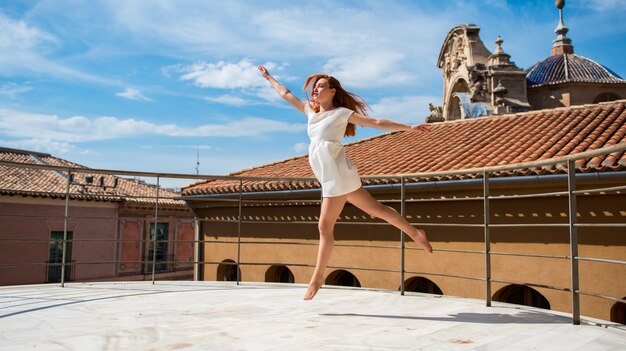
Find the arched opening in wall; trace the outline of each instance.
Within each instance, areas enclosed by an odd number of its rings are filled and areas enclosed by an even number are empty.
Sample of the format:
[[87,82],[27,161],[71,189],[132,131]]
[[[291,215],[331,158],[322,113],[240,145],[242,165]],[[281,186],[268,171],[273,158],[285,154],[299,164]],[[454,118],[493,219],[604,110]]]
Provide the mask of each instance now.
[[413,277],[406,280],[404,284],[405,288],[405,291],[419,292],[424,293],[439,295],[443,295],[442,291],[435,283],[428,279],[423,277]]
[[546,309],[550,309],[550,303],[541,293],[527,286],[521,285],[510,285],[502,288],[493,295],[493,300],[503,302],[536,307]]
[[271,266],[266,272],[265,277],[265,281],[268,282],[291,283],[294,283],[295,279],[293,274],[288,267],[282,265],[280,266]]
[[[626,303],[618,302],[612,306],[610,316],[611,314],[611,321],[614,322],[622,324],[626,324]],[[626,300],[626,296],[621,299]]]
[[[235,261],[228,259],[226,259],[219,264],[217,268],[217,281],[237,281],[237,266]],[[241,270],[239,270],[240,281],[241,279]]]
[[619,95],[612,93],[607,93],[602,93],[595,97],[593,101],[594,104],[602,102],[607,102],[619,100],[621,99]]
[[446,116],[446,120],[456,120],[462,118],[461,106],[459,98],[455,96],[455,93],[468,93],[469,89],[468,85],[464,79],[460,79],[455,82],[453,87],[448,96]]
[[347,271],[343,270],[336,270],[329,275],[326,279],[325,285],[330,285],[347,286],[351,287],[361,287],[361,285],[357,278],[351,273]]

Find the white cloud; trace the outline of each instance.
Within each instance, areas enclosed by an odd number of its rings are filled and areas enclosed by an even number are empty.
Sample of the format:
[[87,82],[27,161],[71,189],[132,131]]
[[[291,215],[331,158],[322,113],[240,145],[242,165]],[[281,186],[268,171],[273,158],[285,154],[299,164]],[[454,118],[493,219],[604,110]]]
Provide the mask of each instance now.
[[441,101],[441,97],[429,96],[406,96],[402,97],[382,98],[378,103],[370,105],[371,109],[371,117],[383,118],[390,119],[395,121],[414,125],[424,123],[425,119],[429,114],[428,104],[438,105]]
[[132,88],[126,88],[125,92],[117,93],[116,92],[116,96],[123,97],[127,99],[139,101],[148,101],[152,102],[153,100],[144,96],[138,89]]
[[66,142],[62,142],[48,139],[22,139],[20,140],[0,140],[0,144],[10,148],[21,149],[32,151],[44,152],[54,154],[64,154],[69,153],[76,150],[75,146]]
[[[576,5],[585,7],[594,10],[598,12],[610,12],[615,13],[624,12],[626,9],[624,5],[624,0],[588,0]],[[564,11],[566,12],[565,16],[567,16],[568,4],[565,5]]]
[[47,45],[52,44],[56,45],[59,42],[57,38],[51,34],[30,25],[24,21],[17,21],[12,19],[0,12],[0,50],[4,51],[9,49],[14,50],[15,53],[24,52],[30,52],[33,50],[41,49]]
[[57,77],[65,79],[78,79],[97,83],[112,84],[109,80],[79,71],[75,69],[56,62],[46,57],[52,53],[62,45],[61,40],[54,35],[24,21],[11,19],[0,11],[0,74],[9,75],[20,75],[36,73],[41,75]]
[[222,96],[214,97],[205,97],[205,101],[206,100],[210,102],[228,105],[237,106],[243,106],[248,104],[250,103],[246,100],[236,96],[228,95],[220,95]]
[[[200,62],[189,65],[175,65],[167,67],[163,70],[168,77],[173,73],[180,74],[180,80],[191,81],[198,87],[226,90],[236,90],[240,93],[273,104],[283,100],[260,74],[258,70],[258,65],[247,59],[243,59],[237,62],[220,61],[216,63]],[[258,101],[248,100],[237,96],[225,94],[217,97],[205,97],[206,101],[235,106],[258,104]],[[279,65],[272,62],[263,63],[277,80],[284,81],[294,80],[292,77],[283,78],[280,73],[288,64]]]
[[258,136],[270,133],[297,133],[305,130],[306,124],[291,123],[254,117],[250,117],[225,123],[183,127],[172,124],[157,124],[145,121],[132,119],[122,119],[106,116],[94,118],[89,118],[82,116],[74,116],[63,119],[55,115],[35,114],[4,109],[0,109],[0,133],[17,138],[60,140],[67,142],[81,142],[99,140],[104,140],[145,135],[162,135],[176,137],[231,137]]
[[193,81],[195,85],[204,88],[211,88],[226,89],[260,87],[266,85],[267,83],[258,72],[257,66],[247,59],[243,59],[237,63],[232,63],[221,61],[215,63],[199,62],[188,66],[184,66],[180,68],[182,75],[179,79]]
[[296,143],[294,146],[294,150],[298,153],[308,153],[309,143]]
[[7,83],[0,86],[0,95],[5,95],[13,98],[14,97],[19,94],[27,92],[33,90],[32,86],[26,85],[19,85],[15,83]]
[[324,70],[342,81],[348,82],[350,86],[361,87],[383,86],[403,84],[411,82],[416,78],[415,74],[401,70],[403,60],[405,59],[403,54],[386,50],[384,51],[376,51],[368,53],[361,53],[349,56],[337,57],[329,60],[324,66]]
[[282,99],[271,86],[267,85],[268,86],[257,88],[259,89],[254,89],[252,93],[253,94],[259,98],[273,104],[277,104],[282,101],[284,101]]

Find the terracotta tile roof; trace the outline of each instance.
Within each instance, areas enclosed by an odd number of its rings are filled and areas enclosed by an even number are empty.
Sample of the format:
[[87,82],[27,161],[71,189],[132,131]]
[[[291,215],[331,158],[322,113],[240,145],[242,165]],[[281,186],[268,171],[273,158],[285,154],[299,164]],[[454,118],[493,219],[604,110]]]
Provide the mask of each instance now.
[[[572,154],[626,142],[626,119],[625,100],[614,102],[534,111],[509,115],[462,120],[433,124],[430,133],[392,132],[345,145],[346,154],[358,168],[361,175],[387,175],[445,171],[528,162]],[[230,175],[254,177],[313,177],[306,156],[301,156],[233,173]],[[621,170],[626,168],[626,152],[619,152],[608,155],[577,161],[577,167],[584,172],[591,172]],[[245,181],[242,189],[247,192],[291,190],[314,188],[320,186],[314,181]],[[183,189],[183,196],[238,192],[240,181],[214,180],[194,184]],[[506,172],[494,176],[550,174],[564,171],[557,167],[539,167],[541,168]],[[395,180],[365,180],[364,184],[381,184]],[[460,179],[479,175],[452,176],[445,179]],[[408,182],[425,181],[430,179],[407,179]]]
[[[104,174],[82,173],[73,173],[73,180],[70,186],[71,199],[120,202],[124,201],[137,204],[155,204],[156,186],[148,184],[140,180]],[[0,195],[19,195],[39,197],[64,198],[67,186],[67,173],[59,171],[42,169],[15,167],[0,165]],[[5,161],[29,164],[36,164],[87,169],[87,167],[43,153],[5,148],[0,148],[0,161]],[[172,200],[180,194],[161,188],[159,192],[159,204],[184,207],[184,202],[180,200]],[[87,175],[92,175],[92,182],[87,181]]]

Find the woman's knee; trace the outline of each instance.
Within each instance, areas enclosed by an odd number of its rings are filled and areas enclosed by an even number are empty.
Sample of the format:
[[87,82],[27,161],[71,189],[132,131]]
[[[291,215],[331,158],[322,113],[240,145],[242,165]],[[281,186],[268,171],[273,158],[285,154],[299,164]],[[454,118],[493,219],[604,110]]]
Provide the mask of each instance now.
[[318,223],[318,231],[319,229],[320,236],[331,237],[333,236],[334,224],[335,223],[330,223],[322,221]]

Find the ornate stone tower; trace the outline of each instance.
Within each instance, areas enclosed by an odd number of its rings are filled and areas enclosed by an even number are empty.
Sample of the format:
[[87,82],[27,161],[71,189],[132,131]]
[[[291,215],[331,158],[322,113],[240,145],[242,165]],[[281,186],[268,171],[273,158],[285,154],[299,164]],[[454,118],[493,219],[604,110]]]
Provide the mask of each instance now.
[[492,54],[485,46],[478,35],[480,28],[472,23],[455,27],[448,34],[441,48],[437,66],[443,70],[444,90],[442,107],[431,106],[431,115],[427,118],[427,122],[435,122],[469,118],[528,110],[530,107],[526,98],[526,81],[524,71],[510,61],[510,55],[506,54],[501,46],[503,42],[499,36],[496,42],[496,51]]

